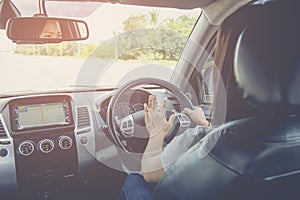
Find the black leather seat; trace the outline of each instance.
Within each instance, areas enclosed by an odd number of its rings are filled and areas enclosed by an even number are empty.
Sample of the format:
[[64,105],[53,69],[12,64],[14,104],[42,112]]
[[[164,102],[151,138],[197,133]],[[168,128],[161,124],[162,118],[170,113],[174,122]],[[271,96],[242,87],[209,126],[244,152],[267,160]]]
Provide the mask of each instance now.
[[176,162],[170,168],[155,190],[154,199],[201,199],[205,200],[218,199],[300,199],[300,48],[299,1],[289,0],[283,1],[271,1],[259,7],[258,11],[242,32],[236,45],[234,64],[234,70],[237,82],[246,101],[250,103],[255,110],[253,116],[227,123],[208,134],[205,138],[195,145]]

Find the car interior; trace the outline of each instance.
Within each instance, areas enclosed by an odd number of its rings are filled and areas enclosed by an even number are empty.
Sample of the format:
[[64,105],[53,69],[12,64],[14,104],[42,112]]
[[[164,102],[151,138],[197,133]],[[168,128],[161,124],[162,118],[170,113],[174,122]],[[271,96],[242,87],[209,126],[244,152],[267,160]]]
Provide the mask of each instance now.
[[[71,199],[118,199],[123,183],[129,173],[141,173],[141,160],[149,137],[145,125],[144,104],[148,102],[149,95],[156,95],[159,103],[166,98],[166,119],[175,114],[176,118],[172,128],[163,141],[165,147],[188,129],[198,127],[198,137],[189,144],[190,148],[172,163],[161,180],[156,186],[153,195],[154,200],[231,199],[299,199],[300,169],[300,128],[299,113],[300,97],[297,91],[300,78],[299,70],[300,30],[297,23],[300,5],[299,0],[167,0],[163,1],[135,0],[0,0],[0,58],[1,62],[0,95],[0,199],[52,200]],[[193,109],[198,106],[202,108],[206,118],[210,123],[209,127],[197,126],[182,109],[187,108]]]

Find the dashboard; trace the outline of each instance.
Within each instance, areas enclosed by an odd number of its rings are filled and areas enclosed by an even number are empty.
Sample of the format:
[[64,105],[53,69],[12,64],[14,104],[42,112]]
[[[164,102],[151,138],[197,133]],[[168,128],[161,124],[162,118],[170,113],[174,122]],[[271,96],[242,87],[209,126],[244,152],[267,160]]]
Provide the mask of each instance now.
[[[91,166],[102,164],[107,166],[114,161],[119,165],[118,171],[123,171],[117,151],[110,151],[116,147],[113,140],[109,135],[107,128],[107,110],[114,91],[92,91],[88,92],[67,93],[47,94],[40,94],[0,98],[0,194],[18,194],[29,199],[39,199],[38,195],[45,194],[58,193],[64,190],[66,186],[71,185],[75,182],[79,184],[86,182]],[[160,102],[166,96],[171,103],[169,109],[178,109],[177,100],[171,95],[157,89],[135,89],[125,93],[124,97],[120,98],[114,109],[114,116],[120,119],[130,114],[143,110],[143,104],[148,101],[149,94],[156,94]]]
[[79,182],[85,171],[85,166],[87,162],[94,163],[96,158],[93,155],[94,137],[95,131],[92,125],[90,109],[90,105],[75,105],[74,96],[71,94],[49,94],[47,95],[35,95],[5,98],[0,103],[1,110],[0,117],[0,163],[1,167],[0,176],[0,194],[19,194],[29,199],[38,199],[40,195],[52,193],[59,193],[65,186],[75,182]]

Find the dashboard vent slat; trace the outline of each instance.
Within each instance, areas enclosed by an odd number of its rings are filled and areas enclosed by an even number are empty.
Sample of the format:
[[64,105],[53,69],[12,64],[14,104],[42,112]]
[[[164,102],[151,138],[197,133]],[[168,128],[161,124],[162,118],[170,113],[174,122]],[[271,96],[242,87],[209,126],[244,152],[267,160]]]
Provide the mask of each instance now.
[[0,121],[0,139],[5,138],[7,138],[7,135],[5,131],[4,126],[1,120]]
[[80,133],[81,131],[79,130],[85,129],[89,129],[91,125],[89,111],[87,106],[83,106],[85,107],[77,107],[77,127],[79,131]]

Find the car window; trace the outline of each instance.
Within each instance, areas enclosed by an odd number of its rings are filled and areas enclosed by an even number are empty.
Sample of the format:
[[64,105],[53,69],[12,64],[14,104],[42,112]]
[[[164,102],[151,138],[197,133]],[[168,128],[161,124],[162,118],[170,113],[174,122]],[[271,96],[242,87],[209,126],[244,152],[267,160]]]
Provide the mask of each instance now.
[[213,48],[209,52],[205,54],[206,57],[203,62],[201,62],[194,68],[191,76],[189,80],[189,86],[184,89],[185,93],[190,99],[192,101],[193,105],[200,106],[203,110],[207,118],[211,118],[213,107],[212,109],[215,94],[216,90],[216,81],[219,75],[218,71],[214,62],[214,55],[215,51],[213,43],[214,44],[215,40],[211,40],[214,41],[209,46]]
[[214,49],[211,54],[208,57],[205,63],[201,69],[200,72],[201,72],[202,82],[201,87],[202,85],[203,96],[201,102],[202,104],[211,105],[213,101],[214,93],[214,73],[215,65],[213,57],[214,53]]
[[[15,93],[19,91],[39,91],[67,89],[74,87],[90,87],[111,88],[116,87],[120,80],[129,75],[138,78],[148,75],[169,80],[191,31],[201,12],[200,9],[187,10],[121,5],[99,3],[95,2],[83,3],[56,1],[46,3],[47,12],[49,16],[68,17],[77,18],[86,21],[90,30],[90,36],[87,40],[78,42],[64,42],[57,44],[14,44],[6,38],[5,31],[1,30],[0,41],[0,58],[3,62],[2,68],[8,76],[1,80],[6,87],[0,87],[0,93]],[[38,12],[38,4],[34,1],[13,0],[17,7],[21,10],[22,16],[32,16]],[[90,81],[90,77],[97,72],[97,81]],[[27,4],[33,2],[37,4],[36,9]],[[136,69],[138,73],[129,73]],[[14,80],[9,76],[14,76]]]

